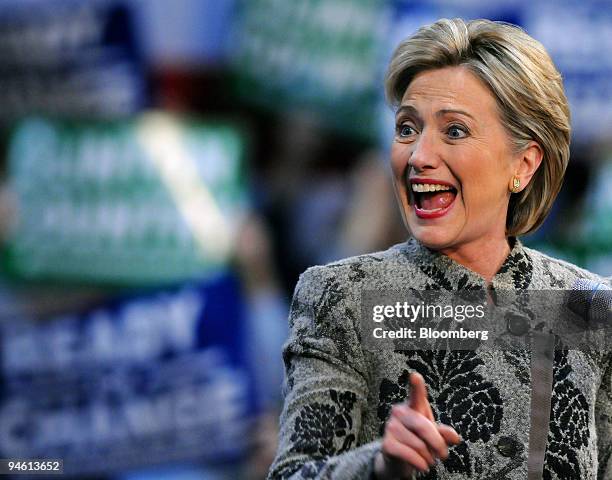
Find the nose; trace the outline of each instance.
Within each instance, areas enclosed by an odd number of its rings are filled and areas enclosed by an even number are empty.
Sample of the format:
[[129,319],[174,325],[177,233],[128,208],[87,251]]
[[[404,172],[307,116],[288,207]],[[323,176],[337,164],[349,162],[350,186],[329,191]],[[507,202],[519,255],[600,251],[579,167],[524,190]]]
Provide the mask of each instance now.
[[419,135],[415,142],[412,145],[412,149],[408,163],[416,172],[421,172],[430,169],[434,169],[438,167],[441,161],[439,145],[434,132],[429,129],[425,128]]

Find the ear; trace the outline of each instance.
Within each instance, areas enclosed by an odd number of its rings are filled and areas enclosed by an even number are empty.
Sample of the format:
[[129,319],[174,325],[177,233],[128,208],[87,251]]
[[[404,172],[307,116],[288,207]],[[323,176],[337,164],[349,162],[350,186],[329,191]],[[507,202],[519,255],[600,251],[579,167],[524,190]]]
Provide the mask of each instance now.
[[536,141],[531,141],[524,149],[515,156],[515,160],[514,171],[516,176],[520,179],[521,190],[523,190],[529,183],[540,165],[542,161],[544,152],[541,146]]

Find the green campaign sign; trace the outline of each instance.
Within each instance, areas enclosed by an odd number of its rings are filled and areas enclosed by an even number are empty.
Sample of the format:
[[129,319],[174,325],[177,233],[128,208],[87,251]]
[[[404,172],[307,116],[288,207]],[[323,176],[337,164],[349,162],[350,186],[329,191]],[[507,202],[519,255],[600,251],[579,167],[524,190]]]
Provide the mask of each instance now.
[[20,122],[11,137],[8,153],[8,188],[15,197],[17,215],[10,232],[6,253],[8,271],[22,277],[143,285],[179,281],[200,276],[227,263],[236,229],[245,205],[244,164],[245,139],[233,125],[216,122],[189,121],[160,113],[149,113],[132,120],[108,122],[57,121],[37,118]]
[[370,138],[376,134],[373,126],[382,90],[382,73],[381,52],[389,20],[387,4],[382,0],[321,0],[303,1],[254,0],[241,3],[237,24],[233,63],[239,79],[239,89],[247,99],[286,109],[302,107],[318,112],[326,123],[349,134]]

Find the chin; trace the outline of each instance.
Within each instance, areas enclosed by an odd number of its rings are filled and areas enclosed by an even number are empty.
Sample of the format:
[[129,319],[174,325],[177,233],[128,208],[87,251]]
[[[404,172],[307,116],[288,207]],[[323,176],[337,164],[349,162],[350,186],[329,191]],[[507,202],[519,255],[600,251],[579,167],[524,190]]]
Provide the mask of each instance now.
[[422,244],[427,247],[433,250],[440,250],[440,249],[452,247],[454,242],[452,235],[449,235],[448,229],[443,227],[427,227],[411,225],[409,222],[408,228],[412,236]]

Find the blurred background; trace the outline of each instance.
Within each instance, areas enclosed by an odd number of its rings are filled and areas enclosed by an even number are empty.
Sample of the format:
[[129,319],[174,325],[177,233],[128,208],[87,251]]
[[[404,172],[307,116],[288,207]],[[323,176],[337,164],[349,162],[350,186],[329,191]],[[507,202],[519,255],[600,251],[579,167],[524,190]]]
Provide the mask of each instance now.
[[287,309],[297,277],[307,267],[351,255],[384,249],[407,238],[392,194],[387,155],[393,132],[393,113],[384,103],[382,79],[393,46],[421,25],[443,17],[486,18],[516,23],[545,45],[562,72],[573,115],[572,155],[564,187],[546,224],[525,243],[601,274],[612,275],[612,9],[607,1],[592,0],[528,1],[258,0],[2,0],[0,8],[0,458],[63,458],[66,473],[80,479],[263,479],[274,454],[283,375],[280,351],[287,332]]

